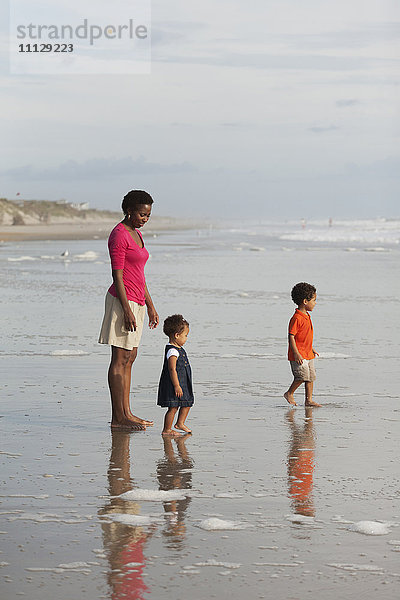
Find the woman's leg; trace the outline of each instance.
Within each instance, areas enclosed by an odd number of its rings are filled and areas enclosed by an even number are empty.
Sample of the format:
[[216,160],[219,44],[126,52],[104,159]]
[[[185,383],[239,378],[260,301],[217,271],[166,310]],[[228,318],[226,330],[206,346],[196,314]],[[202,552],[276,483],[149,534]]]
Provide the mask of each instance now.
[[131,382],[132,366],[137,356],[138,348],[133,348],[130,352],[129,358],[125,368],[124,379],[124,407],[125,413],[133,422],[141,424],[147,426],[152,426],[154,421],[149,421],[138,417],[134,415],[131,411],[130,404],[130,394]]
[[[128,370],[130,375],[132,365],[137,355],[137,348],[130,350],[126,350],[122,348],[111,346],[111,360],[108,373],[108,380],[111,398],[112,410],[112,415],[111,428],[121,428],[128,427],[134,430],[143,430],[146,428],[144,424],[133,420],[130,415],[129,398],[130,380],[128,387],[128,392],[126,395],[127,379],[126,374]],[[130,367],[127,366],[130,362]]]
[[181,407],[179,411],[178,418],[176,424],[175,423],[175,428],[183,431],[187,433],[192,433],[190,429],[185,425],[185,421],[187,417],[190,410],[190,407]]

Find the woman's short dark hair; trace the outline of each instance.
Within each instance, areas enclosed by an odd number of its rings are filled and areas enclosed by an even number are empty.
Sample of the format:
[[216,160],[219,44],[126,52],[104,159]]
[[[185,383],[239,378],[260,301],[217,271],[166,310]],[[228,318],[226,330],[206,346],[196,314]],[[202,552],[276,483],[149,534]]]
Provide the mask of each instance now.
[[179,334],[183,332],[186,327],[189,327],[189,323],[184,318],[181,314],[176,314],[165,318],[163,326],[163,330],[164,334],[170,337],[175,334]]
[[138,205],[152,205],[153,201],[152,197],[146,192],[142,190],[132,190],[127,193],[123,199],[122,204],[122,210],[125,215],[127,215],[130,209],[131,209]]
[[302,304],[303,300],[311,300],[316,293],[316,288],[312,285],[308,283],[304,282],[300,282],[295,285],[292,289],[291,294],[292,299],[295,304],[298,305]]

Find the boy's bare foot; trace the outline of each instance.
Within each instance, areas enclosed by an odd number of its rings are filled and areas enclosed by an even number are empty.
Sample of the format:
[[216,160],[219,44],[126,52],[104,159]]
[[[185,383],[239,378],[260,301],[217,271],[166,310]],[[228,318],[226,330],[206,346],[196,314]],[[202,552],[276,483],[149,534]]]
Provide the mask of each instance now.
[[306,407],[321,407],[322,405],[317,403],[313,401],[306,401],[305,404]]
[[128,420],[124,420],[126,421],[118,422],[111,422],[111,429],[115,431],[115,430],[120,431],[142,431],[146,430],[146,426],[144,424]]
[[167,431],[162,431],[162,436],[175,437],[181,437],[181,434],[176,431],[172,430],[165,430]]
[[191,434],[192,432],[185,424],[181,425],[180,426],[177,422],[174,427],[179,430],[184,431],[186,433]]
[[297,403],[295,402],[293,394],[289,394],[288,392],[285,392],[283,396],[285,396],[284,397],[290,405],[297,406]]

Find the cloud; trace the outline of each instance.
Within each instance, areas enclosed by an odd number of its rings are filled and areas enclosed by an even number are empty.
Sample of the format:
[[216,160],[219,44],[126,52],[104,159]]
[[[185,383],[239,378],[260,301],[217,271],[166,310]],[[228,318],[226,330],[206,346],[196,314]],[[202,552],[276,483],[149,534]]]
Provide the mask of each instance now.
[[400,158],[394,157],[388,157],[384,159],[377,160],[367,164],[346,163],[344,173],[345,176],[355,177],[383,178],[398,179],[400,176]]
[[38,168],[32,165],[27,165],[2,171],[2,175],[23,181],[76,180],[82,180],[105,179],[127,175],[137,175],[179,173],[185,173],[197,170],[193,165],[187,162],[168,164],[153,163],[148,161],[144,157],[140,157],[135,160],[130,157],[120,158],[121,159],[109,158],[98,158],[90,159],[80,163],[73,160],[69,160],[55,167],[44,169]]
[[314,54],[307,54],[303,55],[296,53],[285,55],[266,51],[262,53],[256,52],[245,52],[247,53],[212,51],[211,46],[208,52],[199,52],[191,56],[182,54],[159,54],[153,50],[152,58],[153,62],[212,66],[221,67],[252,68],[266,70],[289,70],[302,71],[306,70],[323,71],[346,71],[367,70],[372,67],[378,62],[386,63],[385,59],[377,59],[349,56],[329,56]]
[[356,99],[341,99],[336,101],[336,106],[340,108],[353,106],[361,104],[361,101],[360,101]]
[[344,30],[330,31],[318,34],[282,34],[280,37],[281,41],[285,41],[288,45],[293,46],[299,49],[344,49],[364,48],[379,44],[385,44],[399,39],[400,31],[400,22],[387,22],[368,26],[362,29]]
[[329,125],[331,126],[313,126],[308,128],[308,130],[314,133],[320,134],[321,133],[329,132],[330,131],[334,131],[339,129],[339,127],[334,125]]

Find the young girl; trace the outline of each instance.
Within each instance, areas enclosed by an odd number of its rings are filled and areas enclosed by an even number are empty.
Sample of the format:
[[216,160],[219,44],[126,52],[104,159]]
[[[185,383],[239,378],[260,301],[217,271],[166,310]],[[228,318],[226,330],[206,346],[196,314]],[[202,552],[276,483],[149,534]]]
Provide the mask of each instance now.
[[164,362],[159,384],[157,405],[168,408],[164,421],[162,435],[176,437],[182,435],[172,429],[176,413],[178,412],[178,417],[174,428],[190,434],[191,430],[184,424],[190,409],[194,402],[191,369],[186,352],[183,348],[189,333],[189,324],[179,313],[166,318],[164,322],[163,331],[169,338],[169,343],[165,346]]

